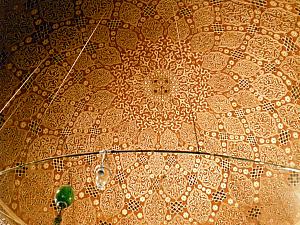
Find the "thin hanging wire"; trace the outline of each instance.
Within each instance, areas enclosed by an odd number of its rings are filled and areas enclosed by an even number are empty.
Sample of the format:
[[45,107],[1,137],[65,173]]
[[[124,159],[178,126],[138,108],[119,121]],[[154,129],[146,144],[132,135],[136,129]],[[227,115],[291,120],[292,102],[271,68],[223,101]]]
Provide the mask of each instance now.
[[[1,110],[0,113],[0,115],[1,113],[4,117],[3,112],[10,103],[16,96],[27,83],[32,77],[36,72],[39,67],[44,63],[47,58],[43,58],[45,59],[41,60],[37,67],[33,70],[27,78],[22,84],[15,92],[6,103]],[[3,129],[10,119],[17,111],[21,105],[22,103],[22,101],[20,101],[11,113],[8,118],[5,118],[4,122],[0,128],[0,132]],[[33,82],[36,78],[37,80],[38,75],[34,78]],[[30,89],[29,89],[25,92],[28,93]]]
[[[289,167],[285,167],[284,165],[280,165],[271,163],[261,162],[263,161],[252,160],[236,157],[229,156],[225,158],[232,159],[241,160],[242,160],[250,162],[258,162],[263,164],[270,165],[277,167],[279,167],[282,169],[283,169],[296,172],[300,172],[300,169],[293,168]],[[182,46],[180,42],[179,30],[177,20],[176,21],[174,17],[174,19],[176,24],[177,35],[180,48],[181,57],[182,59],[182,64],[184,59],[183,57]],[[193,118],[194,130],[197,144],[198,152],[200,152],[200,150],[199,145],[197,132],[195,122],[195,116],[193,116]],[[224,158],[224,155],[212,154],[209,155],[214,156],[220,156]],[[191,101],[190,96],[188,99],[192,110],[192,108]],[[173,6],[173,10],[175,16],[175,14],[174,5]],[[185,73],[185,66],[184,68],[184,75]]]
[[30,74],[20,87],[16,90],[12,97],[8,100],[1,110],[0,112],[1,114],[4,110],[15,97],[20,91],[27,83],[31,78],[36,71],[40,66],[46,59],[46,58],[42,60],[41,61],[31,74]]
[[55,99],[56,99],[58,93],[62,87],[65,83],[66,81],[73,69],[80,57],[83,52],[88,44],[90,40],[94,34],[101,22],[103,18],[104,14],[103,14],[101,19],[100,19],[89,37],[81,50],[73,63],[71,67],[64,78],[62,82],[55,93],[54,94],[51,98],[51,100],[43,114],[42,118],[41,118],[39,123],[38,124],[39,127],[42,124],[44,117]]
[[104,167],[104,162],[106,154],[106,151],[101,151],[98,153],[102,154],[101,166]]
[[143,150],[130,149],[126,150],[104,150],[91,152],[79,153],[55,156],[42,159],[25,163],[21,165],[5,169],[5,170],[0,171],[0,176],[8,173],[15,170],[44,162],[49,161],[56,159],[67,158],[86,156],[93,155],[97,155],[105,153],[106,154],[116,154],[139,153],[158,153],[162,154],[164,153],[173,154],[196,155],[219,157],[229,159],[236,160],[253,163],[258,164],[266,165],[274,167],[276,169],[282,169],[287,171],[300,173],[300,168],[294,167],[289,167],[284,165],[267,162],[258,160],[254,160],[245,158],[231,156],[211,153],[205,152],[194,152],[186,150],[185,151],[161,149],[159,150],[155,149],[151,150]]
[[0,209],[0,214],[1,214],[10,219],[16,223],[22,225],[26,224],[24,223],[18,222],[16,219],[7,214],[1,210]]
[[[72,65],[70,69],[64,78],[58,89],[52,97],[52,98],[44,113],[44,116],[55,99],[59,91],[62,87],[68,77],[72,71],[72,70],[80,57],[82,53],[86,47],[93,35],[100,24],[103,18],[104,14],[103,14],[101,19],[99,21],[94,29],[83,47],[75,60]],[[23,83],[17,90],[13,95],[7,102],[1,110],[0,113],[2,113],[9,104],[15,97],[19,92],[27,83],[35,73],[40,66],[47,58],[44,58],[38,65],[34,70],[27,78]],[[17,106],[7,119],[5,119],[5,121],[1,127],[0,128],[0,132],[4,127],[5,125],[17,110],[21,104],[21,102],[19,102],[19,103]],[[43,117],[42,116],[41,121],[38,125],[39,126],[42,122]]]
[[[68,174],[69,184],[72,188],[72,172],[69,172]],[[72,209],[73,217],[73,223],[74,225],[75,223],[74,219],[75,221],[76,219],[74,212],[74,204],[71,205]]]
[[[64,78],[58,89],[54,94],[49,104],[43,114],[43,115],[40,120],[36,126],[37,127],[38,127],[42,124],[44,116],[48,110],[55,99],[59,91],[62,87],[65,82],[72,71],[72,70],[79,59],[84,50],[95,32],[99,26],[104,16],[104,13],[101,18],[98,22],[88,39],[75,60],[72,65],[70,69]],[[4,124],[0,127],[0,132],[4,127],[4,125],[8,122],[12,115],[16,112],[18,108],[21,104],[21,100],[18,105],[11,115],[5,120]],[[39,67],[47,58],[45,58],[40,62],[38,66],[30,75],[23,84],[22,86],[23,87],[30,78]],[[26,137],[30,131],[30,128],[27,132]],[[15,93],[15,94],[11,99],[17,94],[19,90]],[[38,136],[39,138],[39,132],[35,132]],[[14,164],[17,159],[12,163]],[[5,104],[8,105],[9,103]],[[21,87],[19,88],[20,90],[21,88]]]
[[[176,13],[174,7],[174,3],[172,6],[174,17],[175,24],[176,26],[177,36],[179,47],[179,49],[181,57],[181,65],[183,68],[183,74],[185,77],[186,70],[185,72],[186,68],[184,64],[184,59],[181,42],[180,39],[180,35],[179,30],[178,23],[175,17],[176,17]],[[195,117],[196,117],[194,113],[190,97],[190,93],[188,91],[188,95],[187,98],[189,102],[191,113],[190,111],[190,115],[192,119],[193,127],[195,135],[196,147],[199,153],[200,151],[198,139],[196,125],[195,121]]]

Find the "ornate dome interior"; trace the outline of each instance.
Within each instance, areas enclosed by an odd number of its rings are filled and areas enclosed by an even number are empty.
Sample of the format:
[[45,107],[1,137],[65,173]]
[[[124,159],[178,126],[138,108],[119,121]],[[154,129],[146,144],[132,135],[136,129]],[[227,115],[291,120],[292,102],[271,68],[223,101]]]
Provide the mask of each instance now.
[[[300,55],[300,1],[293,0],[112,0],[0,0],[0,109],[0,169],[2,170],[33,161],[62,155],[109,150],[119,151],[132,150],[137,152],[122,154],[107,154],[104,163],[112,174],[105,190],[96,189],[94,168],[101,163],[101,154],[67,158],[58,158],[22,167],[0,176],[0,224],[52,224],[56,214],[54,195],[60,185],[69,184],[75,189],[75,202],[64,211],[62,224],[107,225],[211,224],[224,225],[294,225],[300,222],[300,172],[288,170],[282,167],[300,168]],[[171,153],[142,153],[138,150],[165,150],[210,153],[206,155]],[[236,158],[250,159],[245,161]]]

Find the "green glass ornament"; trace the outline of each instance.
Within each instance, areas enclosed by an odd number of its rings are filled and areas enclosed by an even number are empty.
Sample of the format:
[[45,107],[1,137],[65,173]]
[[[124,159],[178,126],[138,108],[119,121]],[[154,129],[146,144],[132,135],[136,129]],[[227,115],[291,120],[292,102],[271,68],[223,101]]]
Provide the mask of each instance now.
[[58,189],[55,196],[55,202],[57,206],[61,209],[67,208],[68,207],[73,203],[74,199],[74,192],[73,188],[69,185],[63,185],[58,188]]

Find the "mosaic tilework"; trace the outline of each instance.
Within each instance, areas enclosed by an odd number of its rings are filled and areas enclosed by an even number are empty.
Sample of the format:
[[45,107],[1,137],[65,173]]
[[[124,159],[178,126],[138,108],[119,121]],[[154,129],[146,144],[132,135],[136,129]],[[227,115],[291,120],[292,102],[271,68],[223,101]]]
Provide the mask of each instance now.
[[[200,151],[261,161],[294,167],[300,167],[300,144],[299,140],[300,124],[300,58],[299,54],[300,40],[299,3],[295,0],[247,0],[243,1],[227,0],[137,0],[118,1],[112,0],[56,0],[52,1],[28,0],[12,0],[1,3],[5,13],[1,14],[0,43],[0,107],[4,106],[17,89],[43,60],[36,72],[0,115],[0,169],[53,156],[107,149],[122,150],[156,149]],[[111,169],[112,177],[106,189],[102,191],[95,189],[94,167],[101,161],[98,157],[59,159],[30,167],[23,167],[8,176],[0,177],[0,198],[27,224],[51,224],[55,214],[53,195],[60,184],[71,183],[76,193],[76,201],[64,214],[64,224],[219,224],[297,224],[299,203],[295,194],[299,189],[299,174],[278,170],[269,166],[226,158],[168,154],[136,154],[109,155],[105,164]],[[81,55],[77,58],[99,20],[99,25]]]

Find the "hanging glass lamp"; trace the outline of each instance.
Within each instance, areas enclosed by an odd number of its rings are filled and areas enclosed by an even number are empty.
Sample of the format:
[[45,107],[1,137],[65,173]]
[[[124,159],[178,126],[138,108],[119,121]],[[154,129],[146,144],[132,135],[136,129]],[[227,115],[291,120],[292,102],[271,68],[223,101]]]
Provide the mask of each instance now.
[[57,211],[58,213],[54,220],[54,225],[60,225],[62,221],[62,210],[68,207],[73,203],[74,199],[74,192],[73,188],[69,185],[61,185],[56,192],[55,197],[55,203],[57,207]]
[[104,190],[106,185],[109,181],[111,174],[110,170],[102,165],[98,165],[97,167],[96,165],[95,172],[96,179],[95,181],[97,188],[101,190]]
[[55,202],[58,208],[63,209],[68,207],[73,203],[74,199],[74,192],[73,188],[69,185],[61,185],[56,192],[55,198]]

